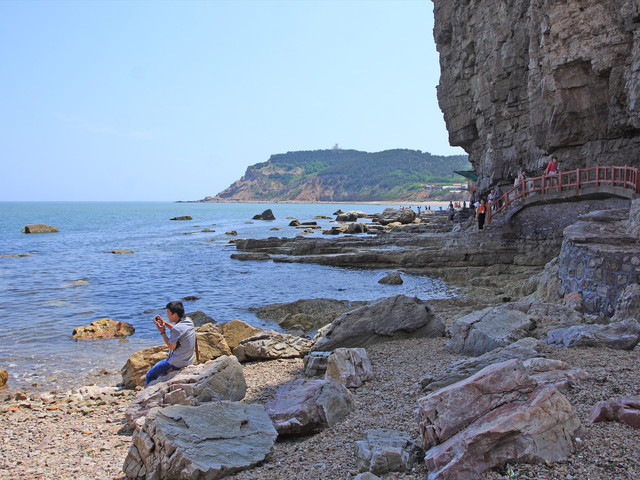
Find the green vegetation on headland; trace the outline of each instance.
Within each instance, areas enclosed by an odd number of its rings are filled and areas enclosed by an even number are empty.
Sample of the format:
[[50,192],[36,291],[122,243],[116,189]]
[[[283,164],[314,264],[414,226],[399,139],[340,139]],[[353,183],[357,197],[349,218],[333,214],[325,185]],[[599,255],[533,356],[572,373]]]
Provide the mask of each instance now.
[[456,183],[466,184],[466,180],[453,171],[470,169],[467,155],[439,156],[414,150],[398,149],[371,153],[354,150],[343,150],[336,147],[329,150],[303,151],[272,155],[268,161],[249,166],[242,178],[214,197],[207,197],[202,201],[211,202],[229,201],[302,202],[413,201],[438,200],[445,198],[447,191],[439,187]]

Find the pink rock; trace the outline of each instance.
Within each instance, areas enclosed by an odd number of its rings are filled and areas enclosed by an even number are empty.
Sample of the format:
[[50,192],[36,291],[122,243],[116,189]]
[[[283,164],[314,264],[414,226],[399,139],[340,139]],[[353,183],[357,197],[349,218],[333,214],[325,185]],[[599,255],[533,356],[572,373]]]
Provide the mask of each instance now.
[[598,402],[592,409],[590,419],[591,424],[606,421],[613,421],[622,423],[636,428],[640,428],[640,397],[626,397],[615,400]]

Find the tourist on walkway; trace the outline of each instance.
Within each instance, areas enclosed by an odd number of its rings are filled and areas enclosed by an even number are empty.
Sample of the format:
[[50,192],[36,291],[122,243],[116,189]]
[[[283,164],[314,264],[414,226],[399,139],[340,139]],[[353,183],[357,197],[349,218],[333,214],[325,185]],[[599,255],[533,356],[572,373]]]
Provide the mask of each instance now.
[[499,209],[502,205],[502,199],[503,193],[501,190],[499,184],[495,189],[494,197],[494,201],[496,205],[495,209]]
[[549,176],[550,183],[550,187],[559,187],[559,165],[557,157],[554,155],[549,163],[546,168],[545,173],[544,171],[545,176]]
[[476,217],[478,225],[478,229],[482,231],[484,224],[485,220],[486,210],[485,200],[481,199],[477,209]]

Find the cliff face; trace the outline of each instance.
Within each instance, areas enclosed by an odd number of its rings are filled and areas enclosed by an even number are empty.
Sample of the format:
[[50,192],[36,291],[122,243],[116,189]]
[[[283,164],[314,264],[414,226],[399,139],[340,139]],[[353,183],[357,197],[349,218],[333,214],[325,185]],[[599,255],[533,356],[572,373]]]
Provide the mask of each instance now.
[[553,153],[558,156],[562,171],[597,165],[640,165],[640,1],[631,0],[434,0],[435,18],[434,36],[440,57],[441,77],[437,92],[449,133],[450,144],[465,148],[480,179],[479,186],[481,190],[499,181],[511,182],[521,168],[538,174]]

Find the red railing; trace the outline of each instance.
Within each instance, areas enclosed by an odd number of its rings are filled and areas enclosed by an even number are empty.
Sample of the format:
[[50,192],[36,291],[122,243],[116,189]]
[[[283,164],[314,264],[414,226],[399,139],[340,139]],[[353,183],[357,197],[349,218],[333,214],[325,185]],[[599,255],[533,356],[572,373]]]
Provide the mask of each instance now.
[[502,195],[499,200],[494,200],[492,205],[487,208],[487,223],[491,223],[491,218],[501,212],[505,212],[511,207],[521,204],[524,198],[548,193],[573,192],[577,196],[583,188],[616,187],[631,190],[636,193],[640,193],[640,175],[638,167],[621,166],[596,166],[590,168],[561,172],[555,175],[545,175],[538,177],[526,178],[521,185],[515,186]]

